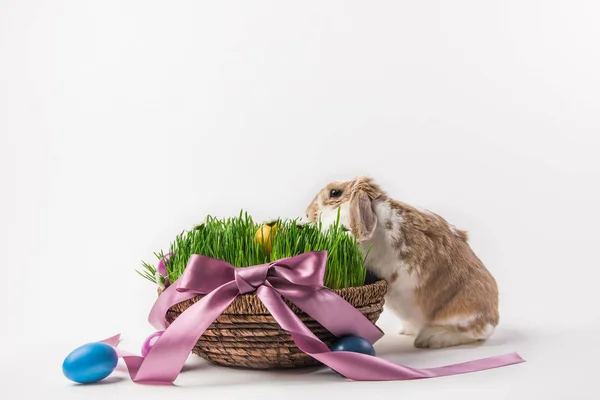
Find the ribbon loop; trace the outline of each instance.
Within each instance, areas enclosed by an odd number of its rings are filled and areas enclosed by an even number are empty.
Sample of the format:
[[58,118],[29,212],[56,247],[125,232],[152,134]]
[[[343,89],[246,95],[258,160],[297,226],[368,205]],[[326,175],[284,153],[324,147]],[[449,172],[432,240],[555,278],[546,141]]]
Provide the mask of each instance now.
[[303,253],[298,256],[291,257],[278,260],[273,263],[273,269],[269,276],[281,278],[291,284],[309,287],[320,288],[324,287],[324,279],[327,256],[327,251],[312,251],[314,252]]
[[194,292],[198,294],[207,294],[218,287],[235,279],[235,268],[230,264],[225,261],[204,256],[197,254],[190,255],[190,257],[181,277],[171,285],[176,287],[178,292]]

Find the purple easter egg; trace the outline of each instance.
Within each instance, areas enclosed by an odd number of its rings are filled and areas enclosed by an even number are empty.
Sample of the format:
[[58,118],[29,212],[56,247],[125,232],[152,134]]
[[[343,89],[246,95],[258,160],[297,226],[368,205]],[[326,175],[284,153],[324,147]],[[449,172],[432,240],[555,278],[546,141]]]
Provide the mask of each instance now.
[[166,276],[167,274],[165,263],[163,258],[161,258],[158,263],[157,268],[158,273],[163,276]]
[[163,333],[165,331],[157,331],[148,337],[144,342],[142,346],[141,352],[143,357],[146,357],[149,352],[154,345],[158,340]]

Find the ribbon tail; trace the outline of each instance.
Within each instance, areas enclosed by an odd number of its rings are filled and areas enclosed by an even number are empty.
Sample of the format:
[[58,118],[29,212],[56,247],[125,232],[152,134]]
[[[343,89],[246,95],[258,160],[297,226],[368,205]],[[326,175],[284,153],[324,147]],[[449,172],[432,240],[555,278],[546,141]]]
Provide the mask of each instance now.
[[122,358],[124,361],[131,379],[135,382],[135,377],[144,358],[135,354],[119,348],[117,347],[119,343],[120,339],[120,333],[109,338],[99,341],[103,343],[107,344],[115,348],[118,358]]
[[[297,291],[284,289],[280,290],[279,285],[275,288],[277,292],[297,306],[337,337],[352,335],[363,337],[373,344],[383,337],[384,333],[364,315],[353,306],[338,295],[327,288],[319,288],[309,296],[303,294],[298,296]],[[354,321],[351,324],[347,321]]]
[[394,363],[369,355],[344,351],[333,352],[305,326],[296,314],[292,312],[275,289],[267,286],[261,286],[257,292],[258,296],[281,327],[289,332],[299,349],[326,365],[343,376],[352,380],[365,381],[410,380],[445,376],[478,371],[519,363],[524,361],[519,355],[515,353],[435,368],[425,369],[417,369]]
[[[217,288],[190,307],[170,324],[152,347],[145,358],[117,349],[117,354],[124,360],[131,378],[135,383],[156,384],[172,384],[180,373],[195,344],[205,331],[224,311],[240,293],[234,280]],[[118,340],[118,334],[103,341],[116,347]]]
[[118,344],[120,340],[120,334],[117,334],[111,337],[100,341],[102,343],[108,344],[109,345],[113,347],[116,347]]

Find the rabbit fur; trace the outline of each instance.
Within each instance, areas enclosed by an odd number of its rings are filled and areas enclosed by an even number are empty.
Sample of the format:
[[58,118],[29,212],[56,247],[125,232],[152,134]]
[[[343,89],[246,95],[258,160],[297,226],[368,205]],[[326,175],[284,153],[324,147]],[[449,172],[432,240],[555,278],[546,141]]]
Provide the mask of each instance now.
[[370,177],[357,177],[351,180],[330,182],[316,195],[306,210],[307,219],[312,222],[322,221],[324,230],[337,219],[339,207],[340,221],[356,239],[362,251],[369,253],[365,261],[365,268],[388,282],[388,288],[385,303],[403,323],[401,334],[414,336],[414,346],[418,348],[442,348],[486,340],[493,332],[499,321],[498,302],[498,290],[496,281],[470,247],[467,232],[457,229],[437,214],[422,210],[391,198]]

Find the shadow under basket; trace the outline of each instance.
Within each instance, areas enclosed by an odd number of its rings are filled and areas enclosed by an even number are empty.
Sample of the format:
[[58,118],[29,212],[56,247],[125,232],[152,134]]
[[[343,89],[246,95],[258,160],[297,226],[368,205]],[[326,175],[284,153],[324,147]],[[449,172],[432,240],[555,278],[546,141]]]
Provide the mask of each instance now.
[[[282,329],[255,294],[246,294],[237,297],[228,307],[208,328],[200,338],[191,352],[217,365],[257,369],[297,368],[320,365],[318,361],[303,352],[297,347],[288,331]],[[378,320],[383,310],[384,298],[387,291],[387,284],[383,279],[363,286],[332,290],[338,295],[356,308],[374,324]],[[285,299],[286,303],[311,331],[329,347],[336,340],[335,336],[297,307]],[[171,323],[188,308],[204,296],[200,295],[172,306],[167,313],[166,320]]]

